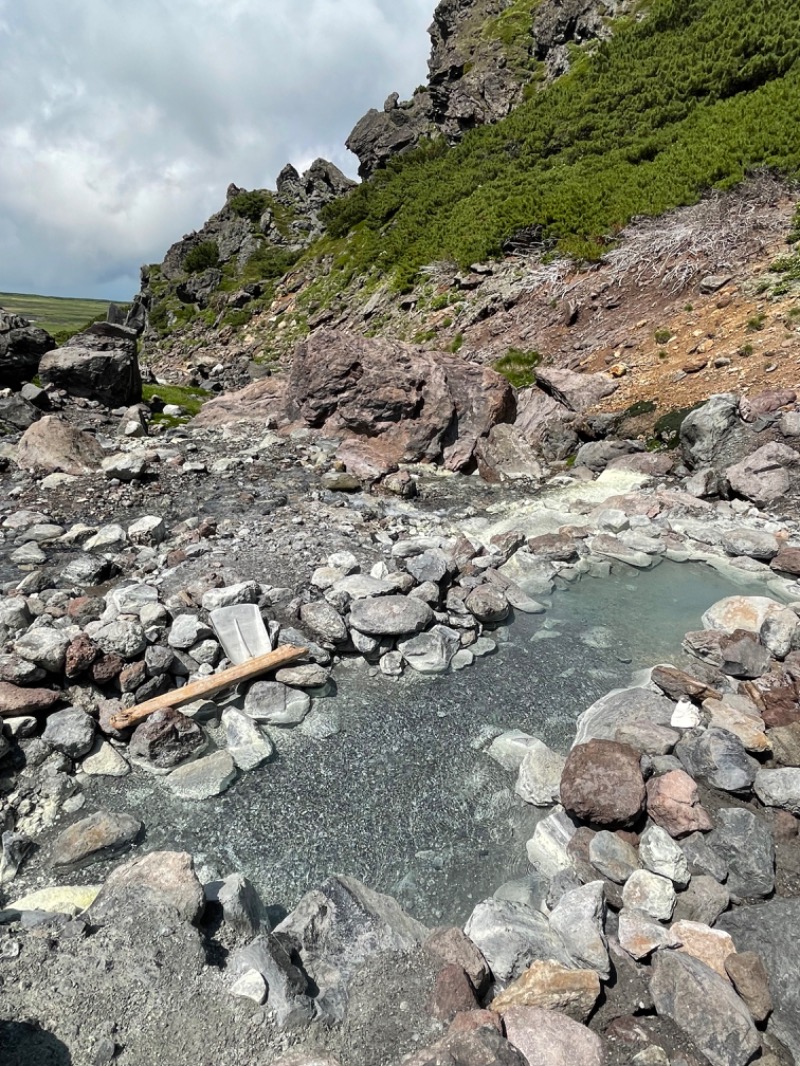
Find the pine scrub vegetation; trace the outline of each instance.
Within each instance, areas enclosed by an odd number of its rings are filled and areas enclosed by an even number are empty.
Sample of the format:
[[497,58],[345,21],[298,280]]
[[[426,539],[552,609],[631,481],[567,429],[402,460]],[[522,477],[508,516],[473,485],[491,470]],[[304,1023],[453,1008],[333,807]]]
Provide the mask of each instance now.
[[526,228],[535,227],[544,243],[578,259],[597,259],[618,231],[635,215],[657,215],[679,205],[694,203],[707,189],[732,187],[754,169],[772,168],[793,176],[800,170],[800,28],[796,0],[654,0],[643,20],[616,20],[614,36],[587,54],[579,54],[569,74],[534,94],[503,122],[471,131],[460,144],[448,149],[439,141],[393,161],[381,172],[324,210],[329,237],[348,239],[337,243],[338,264],[348,272],[392,274],[398,289],[409,287],[423,264],[448,258],[462,266],[502,254],[504,243]]

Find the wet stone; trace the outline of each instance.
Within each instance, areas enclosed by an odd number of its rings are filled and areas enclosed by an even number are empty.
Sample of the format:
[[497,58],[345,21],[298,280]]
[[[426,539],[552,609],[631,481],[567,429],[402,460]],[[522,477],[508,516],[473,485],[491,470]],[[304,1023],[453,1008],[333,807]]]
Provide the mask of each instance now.
[[465,602],[468,609],[479,621],[487,623],[503,621],[509,615],[509,604],[507,598],[500,589],[492,585],[481,585],[468,595]]
[[627,746],[604,740],[592,740],[572,748],[567,759],[561,781],[561,802],[569,814],[594,824],[605,825],[630,825],[644,809],[646,794],[637,751]]
[[178,767],[169,774],[167,783],[172,792],[180,799],[198,801],[215,797],[226,791],[236,780],[237,770],[232,756],[226,751],[218,751],[213,754]]
[[182,762],[197,755],[206,746],[206,739],[202,729],[197,723],[175,709],[158,710],[136,728],[130,740],[130,752],[131,756],[145,761],[155,768],[162,770],[170,770]]
[[225,731],[227,748],[238,768],[243,771],[254,770],[268,760],[274,753],[274,747],[271,741],[264,735],[250,716],[233,708],[227,708],[222,715],[222,724]]
[[555,960],[566,966],[572,965],[559,936],[550,926],[546,917],[519,904],[501,900],[484,900],[476,906],[465,927],[466,934],[477,946],[485,957],[496,980],[502,983],[519,976],[536,960]]
[[139,837],[143,829],[143,822],[127,814],[102,811],[81,820],[60,833],[53,844],[51,856],[52,865],[56,867],[77,867],[115,855],[131,846]]
[[566,759],[537,740],[531,739],[535,741],[529,747],[521,763],[514,792],[526,802],[536,806],[549,806],[558,802],[560,793],[560,783]]

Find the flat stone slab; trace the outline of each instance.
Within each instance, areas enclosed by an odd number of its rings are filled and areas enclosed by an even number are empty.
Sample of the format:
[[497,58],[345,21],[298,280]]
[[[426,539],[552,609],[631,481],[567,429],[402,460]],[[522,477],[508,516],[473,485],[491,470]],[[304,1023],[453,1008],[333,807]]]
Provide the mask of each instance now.
[[233,758],[228,751],[219,751],[206,757],[179,767],[173,771],[166,780],[169,787],[178,798],[189,800],[200,800],[212,798],[221,794],[233,784],[237,776],[237,769]]
[[144,827],[140,820],[127,814],[101,811],[77,822],[59,834],[53,845],[51,859],[54,867],[77,867],[115,855],[131,846],[140,835]]

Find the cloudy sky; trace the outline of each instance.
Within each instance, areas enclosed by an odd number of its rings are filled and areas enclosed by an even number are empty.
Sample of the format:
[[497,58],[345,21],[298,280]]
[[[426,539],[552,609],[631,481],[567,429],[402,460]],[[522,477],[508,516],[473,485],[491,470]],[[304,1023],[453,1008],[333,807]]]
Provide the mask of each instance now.
[[160,260],[170,243],[199,226],[222,205],[230,181],[246,187],[270,187],[287,160],[301,168],[323,155],[354,176],[358,163],[342,146],[356,119],[395,90],[407,97],[425,78],[433,0],[137,0],[0,0],[0,291],[124,299],[136,292],[140,263]]

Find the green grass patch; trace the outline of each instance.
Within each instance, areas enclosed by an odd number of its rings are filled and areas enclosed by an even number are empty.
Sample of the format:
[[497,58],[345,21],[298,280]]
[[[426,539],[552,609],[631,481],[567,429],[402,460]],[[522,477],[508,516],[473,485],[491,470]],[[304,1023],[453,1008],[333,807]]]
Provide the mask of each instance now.
[[52,334],[66,334],[70,336],[86,327],[89,323],[105,319],[108,311],[109,301],[41,296],[37,295],[9,293],[0,293],[0,307],[11,313],[27,317],[35,325]]
[[680,430],[684,420],[691,412],[702,406],[705,401],[701,401],[693,406],[668,412],[659,418],[655,423],[653,429],[653,436],[647,443],[648,450],[656,450],[661,447],[672,449],[676,448],[680,442]]
[[747,321],[746,328],[749,332],[757,332],[763,330],[766,320],[766,314],[762,312],[752,317]]
[[511,348],[503,357],[493,363],[493,369],[504,377],[516,390],[532,386],[536,381],[535,368],[541,363],[541,354],[535,350],[527,351]]
[[662,345],[666,344],[674,336],[673,332],[669,329],[657,329],[654,334],[654,338],[657,344]]
[[[206,390],[197,387],[153,384],[145,384],[143,388],[143,401],[149,403],[155,395],[165,404],[173,404],[181,406],[186,412],[188,416],[194,416],[199,412],[205,402],[213,395]],[[178,416],[158,416],[161,420],[173,418],[178,418]]]

